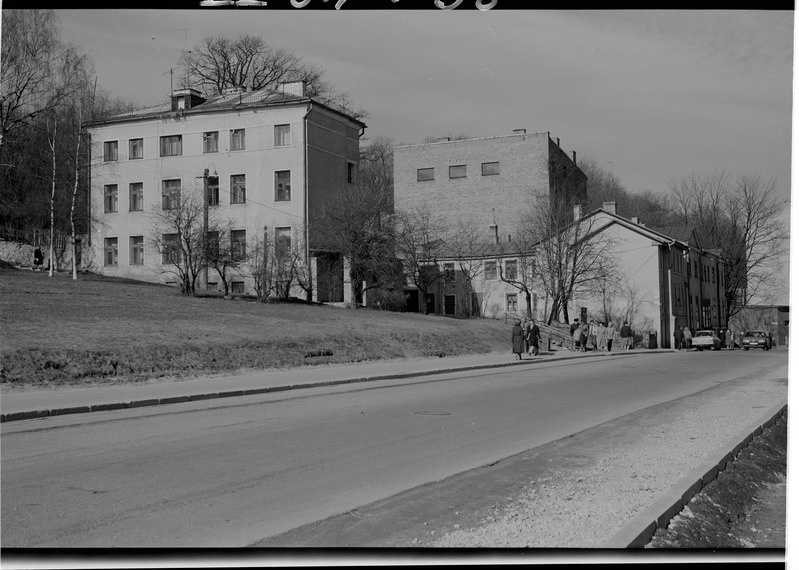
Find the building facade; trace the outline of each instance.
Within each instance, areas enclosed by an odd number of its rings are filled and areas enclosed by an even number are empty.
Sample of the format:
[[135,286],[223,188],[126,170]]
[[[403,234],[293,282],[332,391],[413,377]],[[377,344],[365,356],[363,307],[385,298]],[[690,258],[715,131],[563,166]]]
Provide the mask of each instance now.
[[[576,164],[576,151],[570,156],[561,148],[559,139],[552,141],[549,132],[527,133],[526,129],[517,129],[511,135],[460,140],[441,139],[431,143],[398,146],[394,148],[394,180],[395,208],[398,212],[419,209],[429,212],[443,224],[442,232],[452,234],[458,226],[468,225],[473,228],[492,245],[512,242],[539,199],[547,197],[564,197],[576,204],[585,202],[587,194],[587,178]],[[429,313],[431,308],[449,315],[454,294],[442,292],[439,300],[432,299],[430,291],[421,294],[409,287],[407,293],[411,296],[408,310],[421,310],[425,303]],[[482,301],[476,299],[474,304],[483,306],[482,312],[495,309],[498,302],[483,295]],[[513,291],[508,290],[500,303],[504,311],[509,303],[513,306]],[[516,304],[521,301],[517,290]],[[506,289],[505,283],[495,289]]]
[[[122,114],[86,125],[91,136],[91,206],[94,223],[90,241],[91,267],[100,273],[162,283],[175,281],[164,246],[167,236],[159,236],[152,224],[158,213],[175,209],[193,198],[207,201],[205,218],[226,221],[232,248],[245,258],[258,242],[272,247],[263,257],[292,250],[308,275],[313,300],[344,301],[343,266],[334,254],[327,253],[314,227],[325,201],[339,190],[355,183],[359,153],[359,139],[366,125],[348,115],[305,96],[302,82],[254,92],[235,91],[206,99],[193,89],[175,91],[166,105]],[[252,294],[255,288],[251,262],[234,267],[226,278],[233,293]],[[210,271],[199,286],[220,290],[219,276]]]

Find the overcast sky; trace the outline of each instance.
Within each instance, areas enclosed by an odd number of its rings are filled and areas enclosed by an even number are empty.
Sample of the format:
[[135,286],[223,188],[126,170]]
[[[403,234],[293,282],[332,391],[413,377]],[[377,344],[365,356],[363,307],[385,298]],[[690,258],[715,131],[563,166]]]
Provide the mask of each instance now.
[[579,157],[591,157],[618,176],[629,190],[666,192],[669,179],[693,172],[759,173],[775,180],[787,197],[790,190],[794,13],[777,11],[637,11],[391,10],[378,10],[128,10],[61,10],[63,38],[91,53],[101,86],[144,106],[161,103],[170,90],[169,67],[175,67],[181,49],[190,49],[203,37],[219,34],[234,38],[243,33],[262,35],[273,46],[285,48],[323,68],[336,89],[350,93],[355,106],[369,111],[367,136],[386,136],[398,143],[421,143],[426,136],[466,135],[480,137],[509,134],[516,128],[550,132],[568,152],[575,150]]

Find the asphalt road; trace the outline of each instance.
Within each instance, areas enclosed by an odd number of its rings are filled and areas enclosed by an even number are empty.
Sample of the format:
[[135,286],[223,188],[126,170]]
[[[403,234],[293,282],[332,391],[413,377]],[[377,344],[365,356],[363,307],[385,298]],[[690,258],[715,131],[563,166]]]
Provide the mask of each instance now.
[[2,424],[2,547],[60,546],[244,546],[288,530],[466,470],[478,467],[647,407],[691,394],[720,383],[773,366],[780,358],[768,353],[723,352],[648,354],[567,362],[306,390],[237,398],[13,422]]

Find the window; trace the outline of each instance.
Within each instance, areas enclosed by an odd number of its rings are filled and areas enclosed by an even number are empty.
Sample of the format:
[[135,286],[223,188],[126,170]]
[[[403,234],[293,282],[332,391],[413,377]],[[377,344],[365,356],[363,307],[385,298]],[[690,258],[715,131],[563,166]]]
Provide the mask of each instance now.
[[244,281],[232,281],[231,284],[231,293],[234,294],[244,294]]
[[143,183],[140,182],[136,183],[130,183],[129,188],[129,211],[143,211]]
[[699,274],[697,270],[697,264],[696,260],[693,260],[694,275],[698,277],[699,277]]
[[484,280],[497,280],[497,261],[486,261],[484,268]]
[[212,132],[207,132],[203,133],[203,153],[214,153],[218,152],[218,131],[214,131]]
[[347,170],[347,182],[351,184],[355,184],[355,179],[356,167],[355,163],[349,162],[348,161]]
[[245,150],[245,129],[235,129],[230,131],[230,150]]
[[104,161],[118,161],[118,141],[105,141],[104,144]]
[[505,260],[505,279],[512,280],[517,280],[517,260]]
[[506,312],[517,312],[518,308],[518,301],[516,293],[507,293],[506,296]]
[[118,238],[115,237],[111,238],[105,238],[104,243],[104,250],[105,254],[104,256],[105,266],[117,266],[118,262]]
[[279,227],[275,229],[275,254],[276,258],[286,258],[290,254],[291,248],[291,227]]
[[160,139],[160,157],[173,156],[182,156],[182,135],[173,135],[171,136],[162,136]]
[[246,256],[246,230],[231,230],[230,234],[231,242],[231,257],[235,260],[243,260]]
[[243,174],[231,176],[231,204],[244,204],[246,201],[246,190],[245,175]]
[[217,291],[218,289],[217,282],[213,281],[208,281],[206,285],[206,290],[211,291]]
[[137,139],[130,139],[129,144],[129,159],[143,159],[143,141],[142,137]]
[[274,130],[274,146],[288,146],[291,144],[290,139],[290,124],[284,124],[282,125],[275,125]]
[[104,211],[107,213],[114,213],[118,211],[118,187],[115,183],[111,185],[104,185]]
[[448,262],[443,264],[444,273],[444,277],[445,281],[450,282],[454,281],[455,277],[455,267],[453,262]]
[[170,210],[178,208],[180,204],[181,183],[180,179],[162,180],[162,210]]
[[291,201],[291,171],[275,171],[275,201]]
[[219,180],[218,176],[207,176],[207,198],[209,206],[219,206]]
[[143,265],[144,261],[144,236],[130,236],[130,250],[129,265]]
[[181,254],[179,236],[178,234],[162,234],[162,264],[179,264],[181,260]]
[[430,181],[434,180],[434,168],[422,168],[417,170],[417,181]]
[[497,175],[499,174],[499,162],[487,162],[481,164],[481,170],[482,176]]
[[449,167],[449,177],[450,179],[466,177],[466,165],[455,165]]

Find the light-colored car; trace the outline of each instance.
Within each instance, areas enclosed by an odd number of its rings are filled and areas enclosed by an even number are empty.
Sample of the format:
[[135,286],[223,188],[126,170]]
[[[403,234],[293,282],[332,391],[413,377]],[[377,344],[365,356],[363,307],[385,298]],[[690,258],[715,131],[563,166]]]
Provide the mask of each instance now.
[[761,348],[764,350],[769,350],[772,346],[772,340],[769,332],[761,330],[757,330],[753,331],[746,331],[743,338],[742,345],[745,351],[751,348]]
[[710,330],[701,330],[695,332],[692,338],[692,346],[700,350],[708,349],[713,350],[718,350],[722,347],[722,342],[714,331]]

